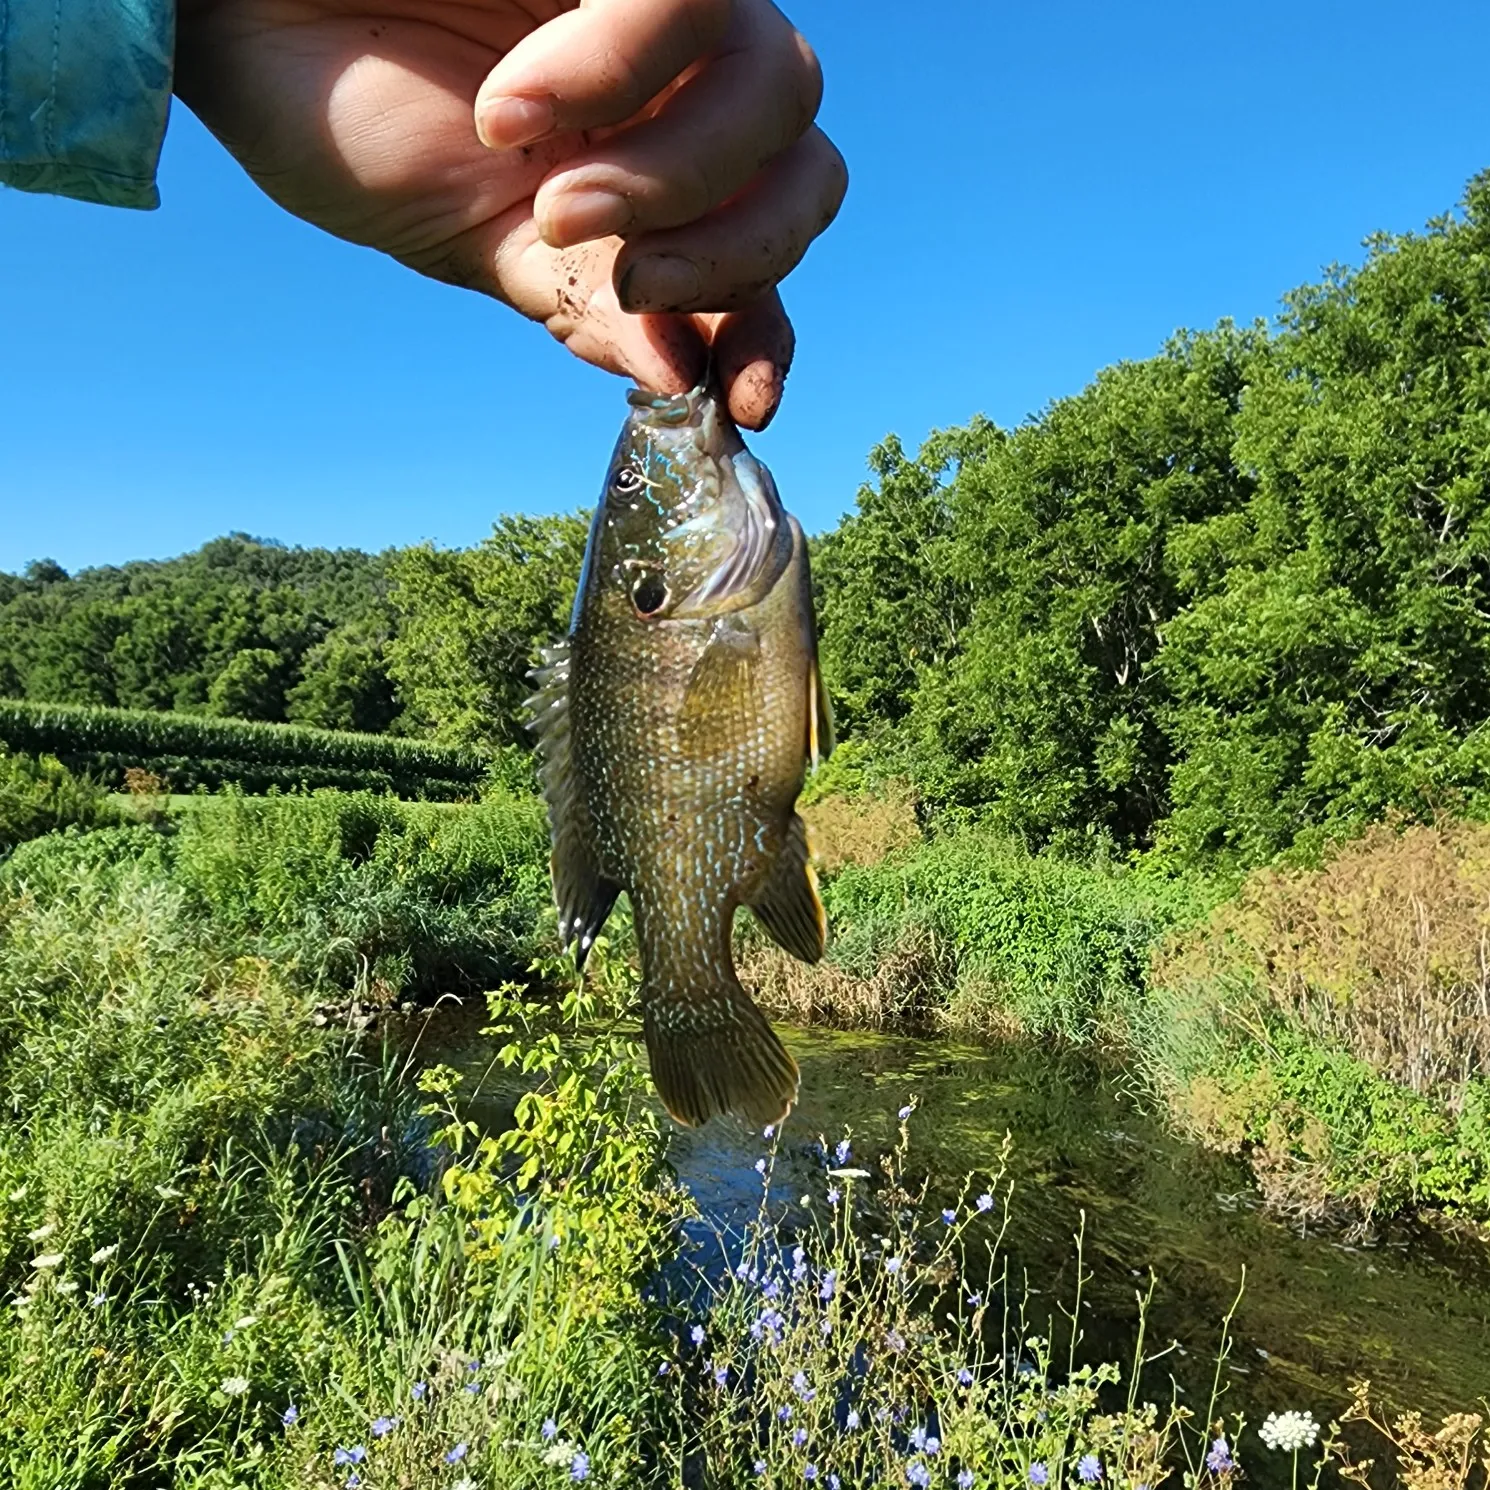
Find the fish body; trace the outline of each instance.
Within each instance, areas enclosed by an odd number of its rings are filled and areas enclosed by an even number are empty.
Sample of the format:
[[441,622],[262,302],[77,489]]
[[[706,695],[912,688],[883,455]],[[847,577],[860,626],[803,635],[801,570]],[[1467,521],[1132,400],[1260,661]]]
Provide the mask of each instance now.
[[533,704],[553,839],[553,874],[562,941],[582,960],[623,888],[632,902],[641,957],[643,1026],[654,1082],[673,1117],[692,1126],[728,1110],[765,1124],[783,1119],[797,1095],[797,1067],[736,977],[730,947],[735,910],[744,903],[783,947],[809,962],[822,957],[827,932],[804,825],[794,810],[808,761],[831,750],[831,721],[820,679],[806,542],[797,521],[784,511],[769,473],[749,452],[714,394],[704,388],[671,399],[635,394],[595,512],[567,643],[546,652]]

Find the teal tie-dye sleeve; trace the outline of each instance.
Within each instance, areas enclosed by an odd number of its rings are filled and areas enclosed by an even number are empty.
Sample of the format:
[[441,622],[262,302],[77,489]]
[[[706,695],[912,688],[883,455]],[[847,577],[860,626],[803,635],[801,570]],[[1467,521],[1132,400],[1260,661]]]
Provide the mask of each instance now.
[[0,184],[111,205],[149,209],[160,205],[155,176],[170,104],[175,18],[174,0],[0,0]]

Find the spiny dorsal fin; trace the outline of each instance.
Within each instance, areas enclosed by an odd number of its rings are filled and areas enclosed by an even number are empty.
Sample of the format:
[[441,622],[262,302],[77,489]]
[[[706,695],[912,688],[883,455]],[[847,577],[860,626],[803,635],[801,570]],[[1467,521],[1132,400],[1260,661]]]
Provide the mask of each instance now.
[[527,702],[531,729],[538,735],[539,772],[551,824],[553,890],[559,914],[559,936],[564,948],[577,941],[576,960],[581,969],[591,946],[614,905],[620,888],[601,874],[589,817],[574,769],[569,712],[569,645],[567,640],[540,652],[544,664],[529,674],[539,689]]
[[749,903],[758,920],[778,945],[802,961],[817,963],[825,953],[827,929],[826,918],[811,860],[811,846],[806,823],[794,812],[789,825],[785,844],[774,860],[764,884]]

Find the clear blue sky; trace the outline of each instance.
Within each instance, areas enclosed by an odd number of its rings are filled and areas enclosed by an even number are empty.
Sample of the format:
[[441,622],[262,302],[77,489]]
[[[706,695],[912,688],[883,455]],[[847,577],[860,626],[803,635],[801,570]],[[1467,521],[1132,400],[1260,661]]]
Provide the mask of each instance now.
[[[787,8],[821,53],[828,83],[823,120],[848,157],[853,181],[842,217],[784,289],[799,330],[799,359],[778,424],[759,442],[788,504],[815,530],[851,506],[869,446],[893,429],[909,444],[979,411],[1010,424],[1084,384],[1101,365],[1152,353],[1175,327],[1273,315],[1281,293],[1333,261],[1358,262],[1367,232],[1410,229],[1454,204],[1468,176],[1490,162],[1490,7],[1480,0],[1427,3],[1071,4],[798,0]],[[160,212],[137,215],[0,191],[0,570],[51,555],[69,568],[177,553],[234,528],[302,545],[471,544],[502,510],[553,511],[592,501],[624,406],[617,383],[580,365],[512,313],[321,235],[270,205],[183,109],[166,141]]]

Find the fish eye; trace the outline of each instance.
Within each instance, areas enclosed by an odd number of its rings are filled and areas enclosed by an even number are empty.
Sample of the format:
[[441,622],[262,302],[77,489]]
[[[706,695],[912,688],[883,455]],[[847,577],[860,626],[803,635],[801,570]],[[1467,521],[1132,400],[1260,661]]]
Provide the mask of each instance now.
[[613,490],[622,495],[630,495],[640,490],[644,483],[640,474],[633,468],[629,466],[624,466],[616,473],[612,483]]
[[632,584],[631,593],[632,602],[638,614],[642,616],[651,616],[663,607],[667,599],[667,588],[661,576],[651,570],[637,575]]

